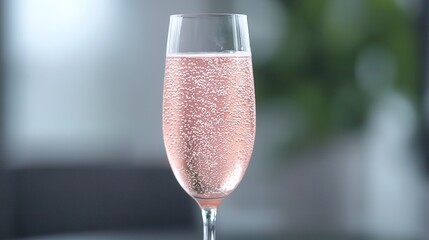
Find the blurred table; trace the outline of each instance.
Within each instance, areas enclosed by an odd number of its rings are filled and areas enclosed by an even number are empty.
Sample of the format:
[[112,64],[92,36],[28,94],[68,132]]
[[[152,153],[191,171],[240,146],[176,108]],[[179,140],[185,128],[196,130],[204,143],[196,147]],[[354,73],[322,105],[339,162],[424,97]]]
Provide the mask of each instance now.
[[[178,232],[140,232],[118,233],[113,232],[87,233],[82,233],[68,234],[44,236],[27,238],[19,238],[19,240],[199,240],[203,239],[202,232],[195,232],[193,233],[180,231]],[[236,235],[224,234],[221,233],[216,236],[220,240],[296,240],[322,240],[320,239],[329,240],[366,240],[370,238],[355,236],[357,237],[349,236],[282,236],[270,235],[248,234],[243,233],[243,234]],[[371,240],[378,240],[375,238],[371,238]],[[404,239],[395,239],[398,240],[406,240]]]
[[19,238],[22,240],[142,240],[146,239],[155,240],[163,240],[172,239],[179,240],[192,239],[195,237],[191,234],[179,232],[177,233],[81,233],[69,234],[53,235],[36,237],[24,238]]
[[[202,232],[196,232],[192,233],[180,231],[178,232],[137,232],[121,233],[111,232],[89,233],[84,233],[66,234],[45,236],[26,238],[17,238],[20,240],[198,240],[203,239]],[[216,237],[220,240],[297,240],[322,240],[320,239],[328,240],[379,240],[376,238],[371,238],[360,236],[309,236],[283,236],[269,235],[247,234],[232,235],[219,233]],[[398,240],[410,240],[408,239],[395,239]],[[421,240],[420,238],[415,240]]]
[[[158,232],[148,233],[89,233],[69,234],[55,235],[45,236],[26,238],[18,238],[21,240],[147,240],[181,240],[202,239],[203,237],[202,233],[196,233],[176,232],[162,233]],[[269,236],[226,236],[222,234],[218,234],[217,237],[218,239],[227,240],[261,240],[259,239],[268,240],[284,240],[284,238]]]

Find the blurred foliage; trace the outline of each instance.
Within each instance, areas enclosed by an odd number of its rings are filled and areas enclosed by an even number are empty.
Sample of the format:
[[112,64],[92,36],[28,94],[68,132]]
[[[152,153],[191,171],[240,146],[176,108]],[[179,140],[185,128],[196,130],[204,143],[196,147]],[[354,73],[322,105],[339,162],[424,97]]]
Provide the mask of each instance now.
[[[300,118],[305,120],[305,126],[293,136],[293,140],[287,145],[296,149],[320,141],[341,131],[359,129],[364,125],[371,104],[380,92],[390,89],[398,91],[416,103],[419,97],[418,54],[417,17],[399,6],[395,0],[283,0],[287,30],[284,35],[283,43],[270,61],[255,67],[255,77],[262,80],[256,82],[258,98],[262,103],[276,101],[299,109]],[[359,81],[359,64],[363,65],[363,73],[364,82]],[[381,50],[381,60],[376,59]],[[362,57],[366,52],[369,57]],[[384,66],[390,63],[391,68]],[[376,58],[371,62],[371,56]]]

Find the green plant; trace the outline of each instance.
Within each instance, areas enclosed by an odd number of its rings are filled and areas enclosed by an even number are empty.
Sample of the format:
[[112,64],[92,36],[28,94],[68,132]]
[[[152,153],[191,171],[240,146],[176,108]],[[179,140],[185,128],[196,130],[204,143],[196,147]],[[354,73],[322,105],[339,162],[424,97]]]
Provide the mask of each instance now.
[[[280,47],[272,60],[264,64],[255,66],[256,85],[258,98],[262,102],[283,101],[293,105],[300,110],[301,117],[306,119],[306,124],[287,146],[306,146],[342,131],[362,128],[365,123],[368,111],[376,96],[387,89],[394,89],[417,103],[419,99],[419,47],[418,43],[416,17],[398,6],[394,0],[301,0],[287,1],[283,0],[289,26],[289,31],[283,39],[284,44]],[[361,64],[364,72],[364,77],[359,75]],[[367,84],[361,78],[370,77]],[[375,81],[370,81],[372,75]],[[365,58],[367,52],[369,57]]]

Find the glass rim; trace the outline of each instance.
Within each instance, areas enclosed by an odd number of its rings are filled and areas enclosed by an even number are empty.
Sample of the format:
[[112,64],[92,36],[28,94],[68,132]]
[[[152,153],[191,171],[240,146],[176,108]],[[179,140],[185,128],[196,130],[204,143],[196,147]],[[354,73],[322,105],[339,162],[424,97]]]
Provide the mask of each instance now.
[[172,18],[189,18],[206,17],[247,17],[247,15],[245,14],[227,13],[186,13],[182,14],[173,14],[169,16]]

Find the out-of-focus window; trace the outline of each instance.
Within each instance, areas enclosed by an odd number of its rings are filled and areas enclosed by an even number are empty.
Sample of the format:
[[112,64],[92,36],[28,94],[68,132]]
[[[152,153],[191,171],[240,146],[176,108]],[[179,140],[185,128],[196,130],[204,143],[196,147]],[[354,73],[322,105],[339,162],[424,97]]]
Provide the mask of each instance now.
[[[29,165],[42,163],[51,164],[71,164],[97,162],[101,161],[139,163],[165,156],[162,140],[161,123],[161,114],[163,70],[169,15],[178,12],[198,12],[205,11],[206,3],[194,0],[161,2],[156,1],[78,0],[10,0],[5,2],[6,96],[6,143],[11,166]],[[166,161],[150,163],[166,165]]]

